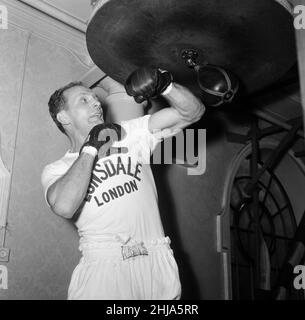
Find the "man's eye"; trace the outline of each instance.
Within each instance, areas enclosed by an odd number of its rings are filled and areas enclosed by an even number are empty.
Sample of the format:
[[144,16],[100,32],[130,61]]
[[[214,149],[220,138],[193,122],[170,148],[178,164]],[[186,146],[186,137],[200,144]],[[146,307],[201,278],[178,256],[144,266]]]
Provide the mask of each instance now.
[[87,98],[83,97],[82,99],[81,97],[81,102],[86,103],[87,103]]

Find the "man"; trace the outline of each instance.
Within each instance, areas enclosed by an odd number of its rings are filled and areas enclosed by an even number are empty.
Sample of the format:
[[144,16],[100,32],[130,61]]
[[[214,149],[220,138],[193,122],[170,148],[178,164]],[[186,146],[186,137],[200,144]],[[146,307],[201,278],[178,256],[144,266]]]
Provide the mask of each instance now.
[[[125,86],[127,92],[139,103],[162,94],[170,104],[170,108],[165,108],[151,115],[121,122],[121,126],[113,124],[107,127],[104,123],[101,104],[94,92],[78,83],[73,83],[56,91],[50,98],[49,105],[51,115],[61,131],[67,135],[71,143],[71,148],[63,158],[45,167],[42,176],[42,182],[48,204],[55,213],[65,218],[74,220],[80,236],[80,247],[82,258],[73,273],[69,288],[68,299],[180,299],[181,289],[177,265],[172,252],[169,238],[165,237],[157,203],[157,193],[152,173],[149,164],[149,158],[158,141],[156,131],[174,133],[200,119],[204,112],[204,106],[189,90],[174,82],[168,72],[152,68],[141,68],[133,72],[127,80]],[[109,128],[114,130],[115,135],[109,133]]]

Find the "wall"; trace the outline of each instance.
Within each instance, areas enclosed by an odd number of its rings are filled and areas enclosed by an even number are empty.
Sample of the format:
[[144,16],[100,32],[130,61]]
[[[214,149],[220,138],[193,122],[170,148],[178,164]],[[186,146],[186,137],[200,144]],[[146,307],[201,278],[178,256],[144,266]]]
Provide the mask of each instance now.
[[0,262],[8,267],[8,290],[0,290],[0,299],[65,299],[71,273],[79,258],[76,230],[70,223],[54,215],[44,202],[40,179],[43,167],[48,163],[60,157],[67,148],[68,142],[53,123],[48,113],[47,103],[51,93],[65,83],[78,79],[88,70],[89,66],[82,58],[86,55],[84,36],[42,15],[14,2],[3,2],[8,6],[9,26],[7,30],[0,30],[0,129],[2,158],[6,167],[12,174],[5,247],[11,248],[9,263]]
[[[209,109],[204,118],[196,127],[206,128],[207,134],[206,157],[206,170],[203,175],[195,176],[188,176],[186,167],[175,165],[162,166],[154,165],[154,172],[158,189],[162,217],[166,233],[172,238],[172,244],[180,271],[183,290],[182,297],[186,299],[230,299],[230,206],[226,212],[226,194],[231,176],[234,177],[233,168],[241,152],[248,147],[241,143],[228,142],[228,132],[246,135],[249,129],[249,118],[240,116],[238,121],[230,121],[227,114],[214,117]],[[303,198],[298,191],[305,183],[304,169],[300,170],[301,160],[298,165],[291,157],[294,151],[289,151],[290,155],[286,154],[276,169],[276,174],[287,191],[298,223],[305,209]],[[274,136],[263,139],[264,143],[271,141],[269,148],[274,149],[283,135],[272,135]],[[260,125],[270,126],[260,120]],[[296,150],[300,150],[299,146]]]
[[179,268],[182,285],[182,299],[225,299],[222,256],[217,250],[217,216],[222,212],[222,199],[226,181],[231,173],[229,169],[236,154],[242,146],[228,143],[225,134],[225,126],[220,117],[214,117],[210,109],[204,117],[194,128],[205,128],[207,136],[206,151],[206,171],[201,175],[191,176],[187,174],[187,168],[179,165],[170,165],[164,166],[154,165],[153,170],[158,190],[161,215],[166,233],[172,240],[172,245]]

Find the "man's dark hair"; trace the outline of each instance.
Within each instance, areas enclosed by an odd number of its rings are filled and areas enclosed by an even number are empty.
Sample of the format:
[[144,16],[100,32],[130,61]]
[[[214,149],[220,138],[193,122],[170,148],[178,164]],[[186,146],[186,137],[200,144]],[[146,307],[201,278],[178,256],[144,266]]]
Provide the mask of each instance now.
[[57,119],[57,115],[60,111],[64,109],[67,101],[64,95],[64,92],[69,89],[77,86],[81,86],[86,87],[82,82],[70,82],[70,83],[60,88],[53,93],[50,98],[48,104],[49,108],[49,112],[53,120],[57,126],[60,130],[62,133],[66,134],[65,130],[63,126]]

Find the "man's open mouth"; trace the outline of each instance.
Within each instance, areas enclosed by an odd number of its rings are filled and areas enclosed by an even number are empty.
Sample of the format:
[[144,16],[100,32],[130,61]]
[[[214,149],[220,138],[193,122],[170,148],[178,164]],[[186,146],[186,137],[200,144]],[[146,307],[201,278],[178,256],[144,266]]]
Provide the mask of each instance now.
[[102,113],[96,113],[92,115],[89,117],[89,122],[94,121],[96,121],[98,119],[102,119]]
[[91,116],[95,117],[101,117],[101,113],[96,113]]

